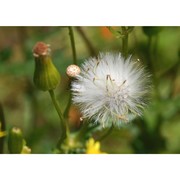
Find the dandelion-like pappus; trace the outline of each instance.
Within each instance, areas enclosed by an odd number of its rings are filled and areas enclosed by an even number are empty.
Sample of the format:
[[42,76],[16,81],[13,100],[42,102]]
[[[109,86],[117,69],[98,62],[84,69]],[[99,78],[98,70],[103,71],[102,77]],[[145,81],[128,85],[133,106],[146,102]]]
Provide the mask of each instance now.
[[94,121],[99,122],[105,127],[113,125],[118,126],[131,121],[137,116],[141,116],[143,110],[147,103],[148,96],[150,89],[150,75],[146,71],[139,61],[133,61],[130,55],[126,60],[125,60],[120,53],[100,53],[99,58],[91,58],[85,61],[81,69],[81,73],[76,76],[76,80],[72,84],[73,102],[78,105],[83,115],[84,120],[86,118]]

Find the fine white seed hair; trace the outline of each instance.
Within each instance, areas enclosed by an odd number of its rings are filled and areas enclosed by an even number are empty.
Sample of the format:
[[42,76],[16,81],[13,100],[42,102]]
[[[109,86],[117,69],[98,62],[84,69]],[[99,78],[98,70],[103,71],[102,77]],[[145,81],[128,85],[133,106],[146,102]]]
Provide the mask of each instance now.
[[142,65],[139,61],[133,61],[130,55],[126,60],[125,60],[120,53],[112,53],[109,52],[105,53],[100,53],[98,58],[90,58],[82,64],[81,72],[72,83],[72,99],[75,104],[79,106],[83,116],[83,119],[87,119],[91,120],[95,122],[99,122],[104,127],[108,127],[112,125],[120,127],[123,124],[127,123],[131,121],[137,116],[141,116],[144,108],[147,105],[148,95],[150,91],[150,76]]

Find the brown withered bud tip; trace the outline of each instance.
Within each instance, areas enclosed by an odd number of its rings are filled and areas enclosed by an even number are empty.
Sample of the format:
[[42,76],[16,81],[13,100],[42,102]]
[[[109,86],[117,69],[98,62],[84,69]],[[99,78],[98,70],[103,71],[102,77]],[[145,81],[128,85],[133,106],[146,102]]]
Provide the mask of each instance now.
[[50,49],[49,46],[51,45],[47,44],[46,44],[42,42],[37,42],[34,47],[33,49],[33,53],[34,57],[45,56],[49,54],[50,53]]

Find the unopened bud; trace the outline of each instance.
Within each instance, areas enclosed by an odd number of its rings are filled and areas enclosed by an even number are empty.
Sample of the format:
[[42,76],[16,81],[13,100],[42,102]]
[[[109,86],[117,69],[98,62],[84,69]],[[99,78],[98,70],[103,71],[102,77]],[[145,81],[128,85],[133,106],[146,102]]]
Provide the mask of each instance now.
[[35,67],[34,78],[34,82],[37,88],[44,91],[51,90],[55,89],[59,83],[60,81],[60,75],[58,71],[54,65],[51,58],[50,54],[50,50],[49,45],[42,42],[38,42],[34,47],[33,50],[33,54],[35,58]]
[[24,145],[22,149],[21,154],[30,154],[31,152],[31,150],[28,146]]
[[80,74],[81,71],[80,70],[79,66],[73,64],[73,65],[68,66],[66,70],[66,73],[68,76],[73,78],[79,74]]
[[13,154],[20,154],[22,150],[23,146],[23,138],[22,131],[18,128],[15,127],[13,128],[9,131],[8,142],[8,148],[10,153]]

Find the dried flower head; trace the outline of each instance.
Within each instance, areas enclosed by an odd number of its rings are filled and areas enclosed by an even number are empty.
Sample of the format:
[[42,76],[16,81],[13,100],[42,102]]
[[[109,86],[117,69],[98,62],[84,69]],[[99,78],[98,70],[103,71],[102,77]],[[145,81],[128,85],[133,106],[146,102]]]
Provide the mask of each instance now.
[[101,123],[105,127],[112,125],[120,126],[121,124],[126,123],[132,120],[136,115],[141,116],[143,110],[146,104],[149,91],[150,83],[150,76],[141,65],[139,61],[133,61],[129,56],[125,61],[121,54],[105,53],[99,55],[98,59],[94,58],[91,58],[85,62],[82,66],[81,73],[77,76],[75,81],[72,84],[73,102],[79,106],[84,118],[87,118]]
[[50,54],[51,49],[50,51],[49,45],[42,42],[37,42],[34,47],[33,50],[33,55],[35,59],[35,70],[33,79],[35,84],[37,88],[44,91],[51,90],[55,89],[58,85],[60,81],[60,75],[57,69],[53,63]]
[[48,44],[43,43],[45,42],[37,42],[34,47],[33,49],[33,53],[34,57],[44,56],[49,55],[51,50],[50,49],[49,47],[51,46]]
[[79,73],[80,75],[80,70],[79,66],[72,64],[74,65],[69,65],[66,70],[66,74],[70,77],[74,77],[78,75]]

